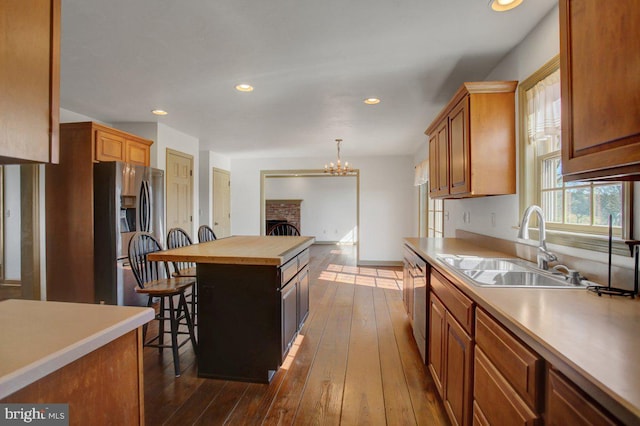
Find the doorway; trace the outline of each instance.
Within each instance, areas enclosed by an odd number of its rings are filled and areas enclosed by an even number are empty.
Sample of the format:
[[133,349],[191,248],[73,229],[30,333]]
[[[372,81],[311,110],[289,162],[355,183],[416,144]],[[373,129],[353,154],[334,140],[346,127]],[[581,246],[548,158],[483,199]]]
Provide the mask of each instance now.
[[167,149],[166,158],[166,203],[167,229],[176,228],[183,228],[189,235],[193,235],[193,156],[177,151]]
[[261,235],[266,235],[267,209],[267,199],[271,203],[289,204],[294,201],[300,204],[300,230],[303,235],[312,235],[316,237],[316,243],[337,244],[352,244],[356,246],[357,259],[359,263],[359,186],[359,170],[354,170],[351,174],[344,176],[338,176],[327,174],[322,170],[269,170],[261,172]]
[[230,213],[230,175],[229,171],[213,167],[213,180],[212,184],[213,192],[212,202],[213,222],[213,228],[214,232],[218,238],[223,238],[231,235]]
[[10,165],[0,166],[0,300],[15,298],[41,300],[40,247],[40,169],[38,165],[29,164],[27,165]]

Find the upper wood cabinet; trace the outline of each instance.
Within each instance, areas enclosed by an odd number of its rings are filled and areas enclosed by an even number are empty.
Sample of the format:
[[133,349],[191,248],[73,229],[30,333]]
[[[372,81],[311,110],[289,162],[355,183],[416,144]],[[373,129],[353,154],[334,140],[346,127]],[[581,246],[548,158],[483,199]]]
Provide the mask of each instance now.
[[609,178],[635,180],[640,180],[640,77],[640,6],[637,0],[622,0],[607,4],[597,0],[561,0],[559,4],[560,18],[560,42],[562,117],[562,172],[566,180]]
[[498,81],[496,82],[468,82],[463,84],[448,104],[425,131],[429,138],[430,196],[434,198],[460,198],[493,195],[514,194],[516,190],[515,127],[515,91],[518,81]]
[[132,164],[149,166],[150,162],[150,149],[151,141],[136,137],[113,129],[103,130],[95,129],[95,161],[123,161]]
[[60,59],[60,0],[39,1],[31,0],[3,0],[0,13],[0,38],[2,46],[0,52],[0,163],[5,164],[28,162],[58,163],[59,90]]

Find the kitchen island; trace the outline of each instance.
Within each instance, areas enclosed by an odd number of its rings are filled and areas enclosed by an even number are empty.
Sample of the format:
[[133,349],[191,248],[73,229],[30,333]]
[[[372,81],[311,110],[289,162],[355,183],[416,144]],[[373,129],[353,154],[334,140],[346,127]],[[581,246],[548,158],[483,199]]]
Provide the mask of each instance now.
[[[640,424],[640,365],[635,358],[640,348],[637,332],[640,321],[640,300],[606,296],[600,297],[583,289],[507,288],[477,286],[470,279],[441,260],[441,255],[479,256],[493,258],[505,258],[513,255],[459,238],[432,239],[422,238],[406,238],[404,244],[428,264],[428,288],[426,304],[432,307],[426,328],[432,332],[426,338],[435,339],[441,318],[437,309],[443,306],[445,322],[455,327],[462,320],[472,325],[458,335],[467,335],[470,349],[464,363],[471,373],[466,384],[470,399],[468,411],[463,412],[465,418],[490,418],[492,414],[500,415],[505,424],[510,424],[505,414],[510,401],[526,401],[517,403],[528,412],[527,403],[534,412],[531,417],[543,415],[550,424],[586,424],[576,420],[578,416],[598,424]],[[428,365],[433,374],[445,374],[446,366],[438,370],[441,353],[446,357],[446,351],[436,352],[432,344]],[[508,395],[504,401],[495,399],[483,405],[487,395]],[[553,423],[552,418],[564,417],[564,422]],[[447,309],[447,305],[453,308],[464,306],[463,310]],[[500,373],[500,366],[510,365]]]
[[198,302],[197,306],[198,376],[212,378],[268,383],[281,364],[308,313],[309,305],[308,248],[314,241],[314,237],[286,236],[235,236],[222,239],[149,254],[149,260],[179,262],[196,262]]
[[23,300],[5,300],[0,303],[0,342],[0,403],[69,403],[69,424],[144,424],[144,398],[141,331],[140,327],[154,318],[154,310],[147,308]]

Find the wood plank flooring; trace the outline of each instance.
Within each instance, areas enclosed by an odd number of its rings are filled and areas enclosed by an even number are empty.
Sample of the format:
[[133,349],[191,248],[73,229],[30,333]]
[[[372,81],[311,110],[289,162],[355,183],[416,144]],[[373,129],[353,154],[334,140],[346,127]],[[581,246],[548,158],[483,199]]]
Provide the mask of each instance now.
[[355,248],[351,246],[315,245],[311,248],[310,280],[310,314],[285,362],[268,385],[197,378],[195,358],[190,345],[183,346],[180,356],[182,376],[174,377],[170,351],[160,356],[155,348],[144,349],[145,417],[146,425],[223,425],[280,425],[305,424],[328,425],[440,425],[448,422],[430,375],[421,360],[401,298],[402,268],[355,268]]

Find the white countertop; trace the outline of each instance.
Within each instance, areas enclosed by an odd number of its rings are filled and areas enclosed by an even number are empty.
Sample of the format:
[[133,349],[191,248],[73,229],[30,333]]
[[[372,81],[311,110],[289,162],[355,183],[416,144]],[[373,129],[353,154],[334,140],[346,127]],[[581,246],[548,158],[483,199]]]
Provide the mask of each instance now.
[[23,300],[6,300],[0,302],[0,391],[0,399],[9,395],[146,323],[154,318],[154,310],[149,308]]
[[640,363],[637,357],[640,352],[640,298],[635,299],[605,296],[600,297],[583,289],[501,288],[476,286],[467,278],[439,260],[437,256],[445,254],[475,255],[489,257],[512,257],[500,252],[475,245],[461,239],[449,238],[444,239],[408,238],[404,241],[433,266],[451,280],[480,306],[494,316],[515,334],[604,406],[629,423],[640,423]]

